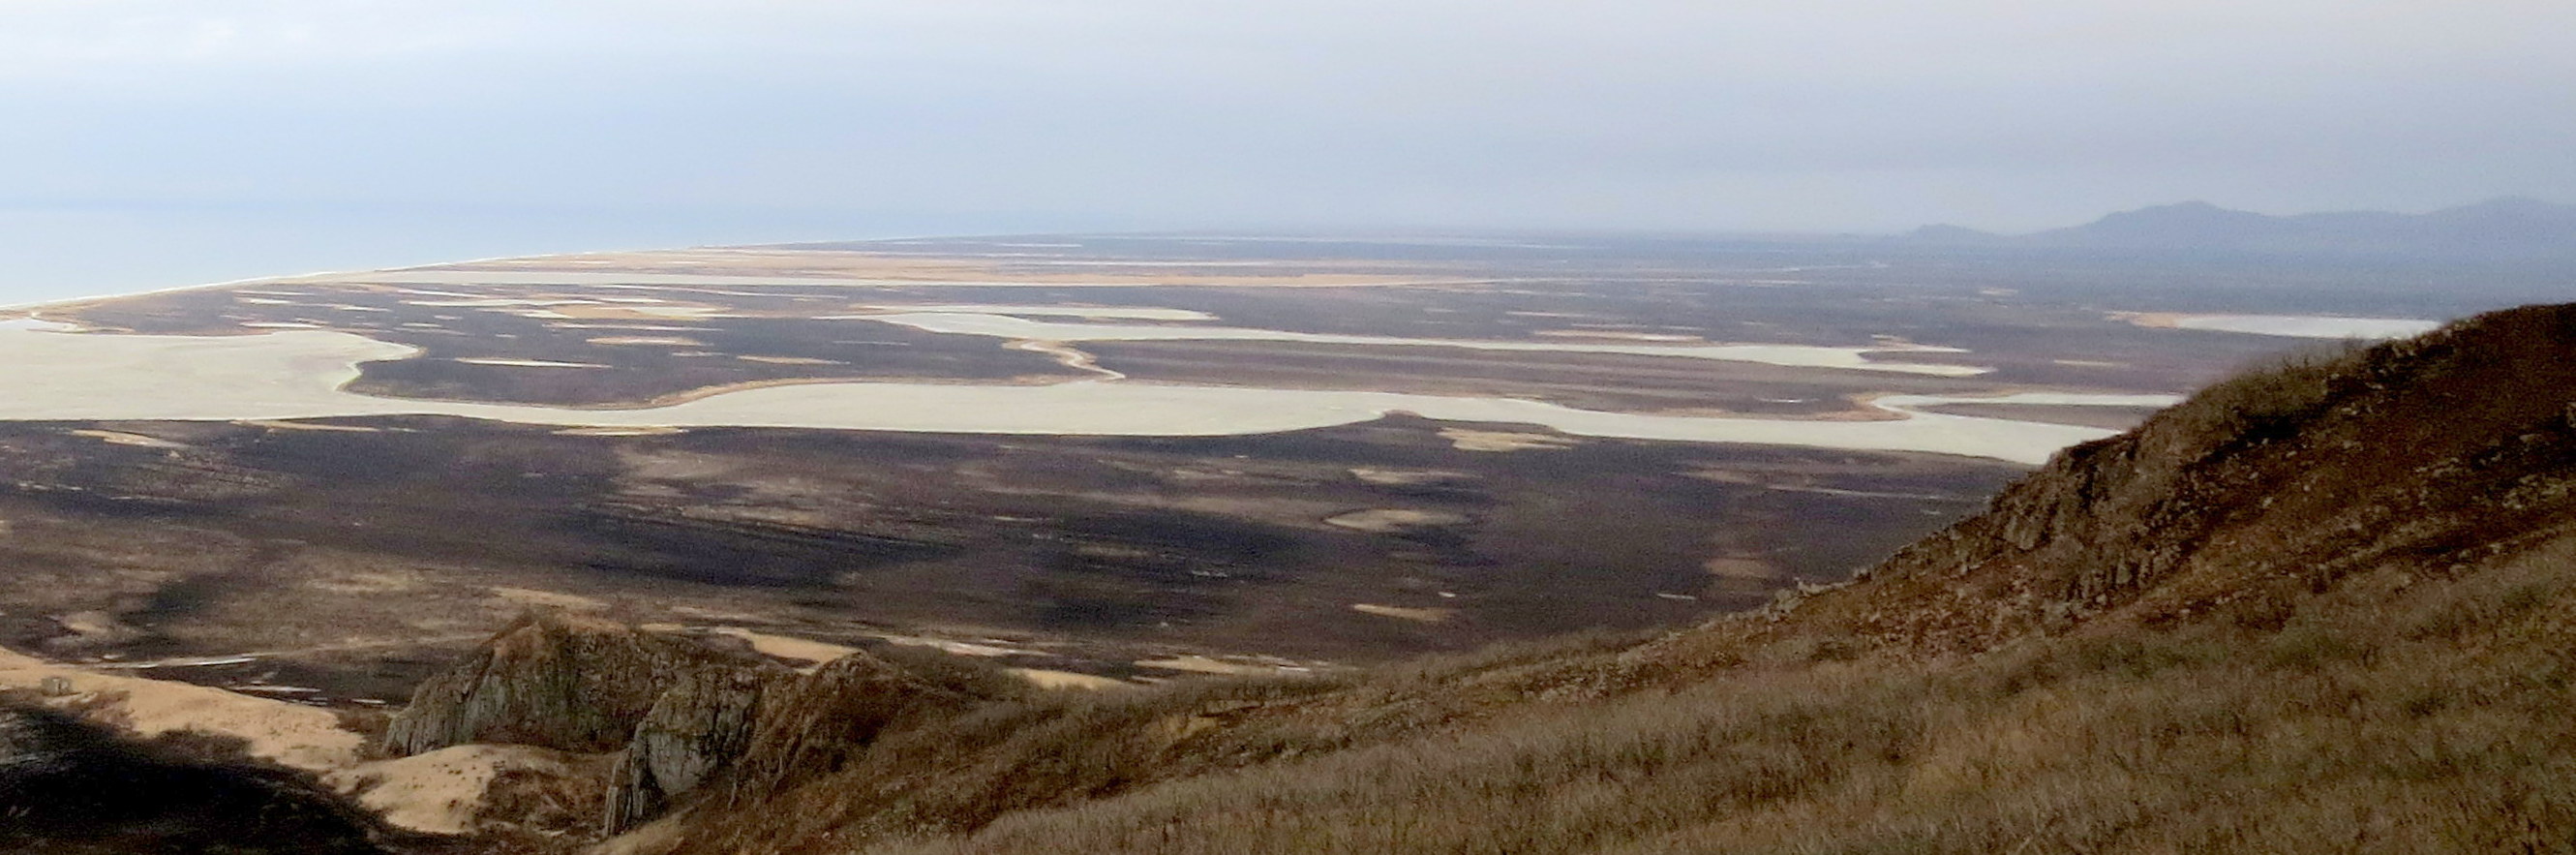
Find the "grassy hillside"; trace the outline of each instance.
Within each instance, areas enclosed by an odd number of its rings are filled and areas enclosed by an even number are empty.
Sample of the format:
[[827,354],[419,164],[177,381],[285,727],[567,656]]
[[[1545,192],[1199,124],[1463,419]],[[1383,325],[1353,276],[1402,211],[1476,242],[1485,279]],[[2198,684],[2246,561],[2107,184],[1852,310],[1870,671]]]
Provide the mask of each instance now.
[[1320,680],[1210,684],[1082,698],[1021,698],[878,736],[835,767],[728,789],[624,842],[632,852],[1774,852],[2563,851],[2576,847],[2576,738],[2569,649],[2576,640],[2576,307],[2537,307],[2489,315],[2422,338],[2296,362],[2220,385],[2127,435],[2073,449],[1999,496],[1989,511],[1909,549],[1852,585],[1670,635],[1574,640]]

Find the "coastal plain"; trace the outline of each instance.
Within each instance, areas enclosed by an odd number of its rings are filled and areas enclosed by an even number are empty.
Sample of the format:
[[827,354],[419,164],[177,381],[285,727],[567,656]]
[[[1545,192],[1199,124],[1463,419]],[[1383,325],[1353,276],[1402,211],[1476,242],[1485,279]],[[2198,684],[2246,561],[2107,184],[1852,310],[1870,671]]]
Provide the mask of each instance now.
[[2112,433],[2201,383],[2314,340],[2418,328],[2483,298],[2407,299],[2362,287],[2333,293],[2230,268],[2228,298],[2140,300],[2091,267],[1874,250],[1639,241],[1376,241],[1079,237],[865,243],[578,255],[282,278],[36,307],[0,331],[0,351],[15,367],[0,389],[0,559],[24,570],[0,600],[0,647],[331,706],[385,703],[525,608],[562,608],[779,651],[911,644],[985,657],[1064,684],[1318,669],[1582,630],[1676,626],[1834,580],[1955,519],[2057,448]]

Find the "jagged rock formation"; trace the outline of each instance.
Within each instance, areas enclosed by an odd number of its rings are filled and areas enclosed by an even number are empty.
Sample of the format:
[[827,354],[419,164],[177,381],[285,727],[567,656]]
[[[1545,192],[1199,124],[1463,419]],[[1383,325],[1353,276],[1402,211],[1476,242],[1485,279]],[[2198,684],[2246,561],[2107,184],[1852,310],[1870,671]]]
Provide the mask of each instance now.
[[756,798],[795,781],[833,772],[865,752],[882,731],[959,712],[996,694],[859,651],[828,663],[807,674],[792,675],[766,669],[702,673],[672,686],[638,727],[610,780],[606,830],[619,833],[662,815],[681,797],[720,779],[732,782],[728,791],[735,799]]
[[749,745],[764,699],[774,687],[786,683],[785,674],[773,669],[747,668],[738,670],[706,670],[685,677],[663,693],[635,729],[608,781],[605,827],[610,833],[621,832],[663,814],[675,797],[691,792],[733,765]]
[[867,748],[882,729],[956,711],[1002,694],[971,678],[925,666],[908,666],[862,651],[802,673],[688,636],[644,632],[602,619],[545,612],[524,616],[494,636],[467,661],[423,685],[388,730],[386,745],[398,753],[416,753],[470,743],[529,745],[574,752],[616,752],[605,785],[602,829],[618,833],[659,817],[688,795],[725,781],[735,795],[766,793],[793,779],[831,772]]
[[771,789],[797,778],[826,774],[839,769],[866,750],[882,732],[901,722],[952,713],[982,700],[953,685],[941,685],[926,676],[863,651],[834,661],[765,697],[757,727],[741,761],[742,779],[750,789]]
[[524,744],[575,752],[603,752],[622,748],[665,692],[698,674],[761,667],[758,660],[683,639],[642,632],[607,620],[555,612],[537,612],[516,620],[483,646],[471,660],[423,684],[415,692],[411,704],[393,720],[384,740],[388,750],[407,755],[468,743]]

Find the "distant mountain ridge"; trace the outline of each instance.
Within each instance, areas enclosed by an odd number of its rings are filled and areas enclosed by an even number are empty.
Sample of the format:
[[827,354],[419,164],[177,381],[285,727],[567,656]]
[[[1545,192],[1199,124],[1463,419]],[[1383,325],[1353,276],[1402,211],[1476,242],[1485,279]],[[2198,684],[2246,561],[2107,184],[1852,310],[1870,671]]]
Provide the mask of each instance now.
[[2420,214],[2381,212],[2333,212],[2278,216],[2224,208],[2200,200],[2113,213],[2087,224],[2020,235],[2004,235],[1947,224],[1928,225],[1906,234],[1901,240],[1919,244],[2217,251],[2290,254],[2385,255],[2453,257],[2576,257],[2576,205],[2562,205],[2525,197],[2506,197]]

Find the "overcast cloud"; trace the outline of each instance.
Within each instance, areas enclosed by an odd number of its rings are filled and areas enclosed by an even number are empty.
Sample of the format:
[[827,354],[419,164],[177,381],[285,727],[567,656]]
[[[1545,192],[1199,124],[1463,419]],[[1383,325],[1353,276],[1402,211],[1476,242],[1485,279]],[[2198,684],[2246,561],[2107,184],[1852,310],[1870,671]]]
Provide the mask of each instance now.
[[252,265],[324,267],[550,249],[1018,229],[1521,228],[1700,230],[1897,230],[1935,219],[2016,231],[2079,221],[2112,209],[2193,198],[2260,210],[2426,209],[2512,193],[2576,202],[2576,5],[2563,0],[2134,2],[1311,0],[1289,3],[1081,0],[442,2],[151,0],[0,0],[0,268],[0,282],[270,272]]

